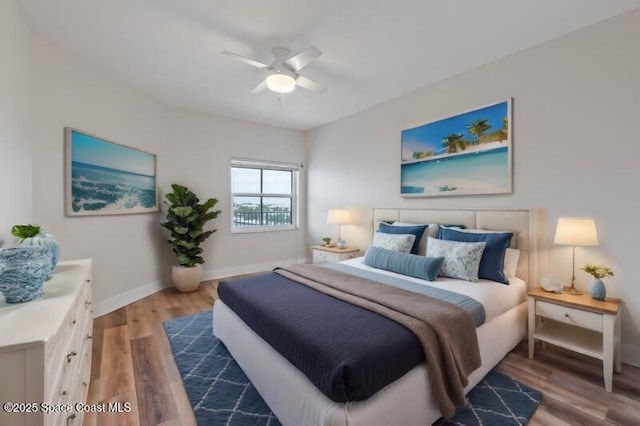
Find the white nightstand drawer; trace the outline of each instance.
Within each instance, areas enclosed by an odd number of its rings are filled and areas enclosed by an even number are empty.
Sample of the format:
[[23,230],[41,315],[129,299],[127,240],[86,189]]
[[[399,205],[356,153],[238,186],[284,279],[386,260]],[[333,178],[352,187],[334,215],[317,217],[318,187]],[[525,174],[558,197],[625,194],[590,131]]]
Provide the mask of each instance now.
[[333,260],[333,258],[332,254],[327,252],[317,250],[313,250],[313,262],[314,264],[323,263],[329,262]]
[[536,303],[536,314],[545,317],[568,324],[573,325],[592,330],[602,332],[603,326],[602,314],[577,309],[538,300]]

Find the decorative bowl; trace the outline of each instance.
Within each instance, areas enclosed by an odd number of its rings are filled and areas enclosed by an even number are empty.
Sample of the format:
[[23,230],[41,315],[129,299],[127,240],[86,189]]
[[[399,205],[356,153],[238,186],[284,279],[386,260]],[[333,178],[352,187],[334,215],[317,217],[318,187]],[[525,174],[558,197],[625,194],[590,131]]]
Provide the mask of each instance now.
[[4,249],[0,249],[0,293],[4,295],[6,303],[19,303],[31,301],[42,296],[43,292],[43,285],[50,271],[52,259],[51,248],[44,246],[19,246],[14,248]]

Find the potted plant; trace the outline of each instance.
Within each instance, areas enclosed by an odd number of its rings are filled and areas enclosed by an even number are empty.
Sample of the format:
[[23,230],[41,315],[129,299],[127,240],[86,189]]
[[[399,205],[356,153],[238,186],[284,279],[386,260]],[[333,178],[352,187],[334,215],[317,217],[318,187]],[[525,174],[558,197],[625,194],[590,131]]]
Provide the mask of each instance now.
[[324,247],[325,246],[330,246],[331,240],[331,238],[329,237],[323,237],[322,239]]
[[13,236],[19,238],[18,246],[44,246],[49,248],[51,260],[50,263],[49,273],[53,273],[57,265],[59,257],[59,247],[55,238],[51,235],[41,231],[41,226],[29,224],[22,225],[14,225],[11,232]]
[[172,279],[177,289],[183,292],[189,292],[197,289],[202,280],[202,265],[204,261],[201,255],[203,251],[200,245],[217,230],[203,230],[206,223],[220,215],[221,210],[210,211],[219,201],[211,197],[202,204],[195,194],[186,187],[178,184],[172,184],[173,192],[166,194],[164,203],[169,206],[165,222],[159,224],[170,231],[170,237],[167,241],[172,247],[173,252],[177,257],[178,265],[172,266]]
[[604,265],[587,264],[580,270],[582,270],[593,276],[594,280],[590,284],[589,288],[589,292],[592,298],[598,300],[605,300],[606,296],[606,288],[602,282],[602,278],[614,276],[614,274],[611,268]]

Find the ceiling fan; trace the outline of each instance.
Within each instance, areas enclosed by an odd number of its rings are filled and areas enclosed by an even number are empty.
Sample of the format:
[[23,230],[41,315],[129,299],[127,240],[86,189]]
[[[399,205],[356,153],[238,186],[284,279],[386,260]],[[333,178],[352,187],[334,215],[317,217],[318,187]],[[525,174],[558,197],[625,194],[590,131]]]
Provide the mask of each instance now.
[[267,88],[278,93],[288,93],[292,91],[298,86],[317,93],[322,93],[327,89],[314,81],[304,76],[299,74],[299,71],[320,56],[322,52],[314,46],[308,48],[292,56],[290,50],[282,47],[277,47],[272,50],[274,61],[270,64],[266,64],[226,50],[221,52],[223,54],[255,67],[267,70],[267,76],[259,85],[252,90],[253,94],[261,92]]

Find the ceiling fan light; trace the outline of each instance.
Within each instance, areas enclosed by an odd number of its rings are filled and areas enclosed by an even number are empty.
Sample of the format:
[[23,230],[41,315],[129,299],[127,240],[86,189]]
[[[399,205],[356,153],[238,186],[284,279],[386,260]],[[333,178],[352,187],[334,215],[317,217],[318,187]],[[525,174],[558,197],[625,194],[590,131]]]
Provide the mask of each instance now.
[[295,79],[291,76],[286,74],[280,73],[273,73],[268,76],[266,80],[268,88],[273,91],[279,93],[287,93],[292,92],[295,88],[296,83]]

